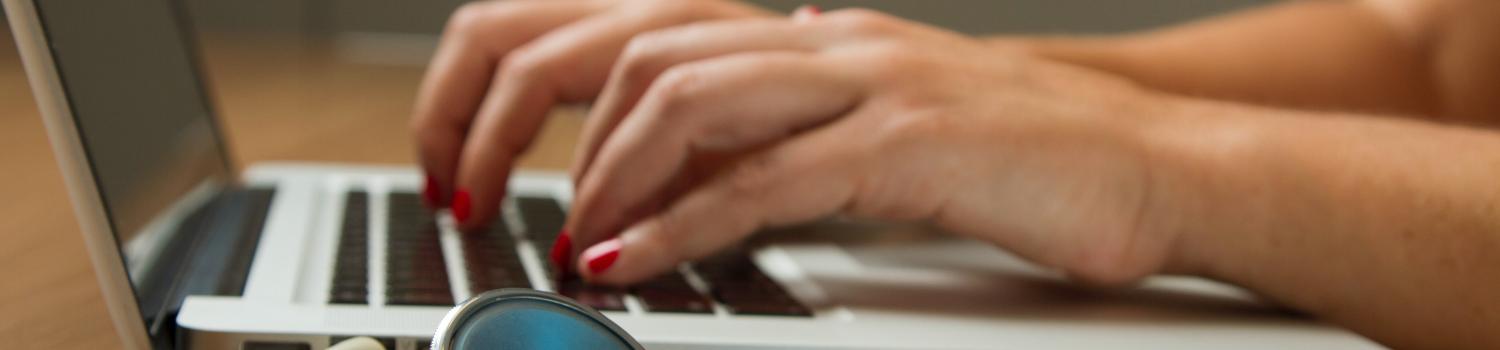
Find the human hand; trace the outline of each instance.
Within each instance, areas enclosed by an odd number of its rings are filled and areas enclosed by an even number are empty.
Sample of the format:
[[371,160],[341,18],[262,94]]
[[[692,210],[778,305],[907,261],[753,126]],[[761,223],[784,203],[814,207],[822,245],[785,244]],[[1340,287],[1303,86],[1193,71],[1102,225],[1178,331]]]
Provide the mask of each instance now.
[[461,229],[472,229],[487,224],[498,212],[499,202],[506,192],[507,179],[516,157],[528,147],[553,104],[590,101],[599,93],[611,67],[628,40],[639,33],[696,21],[771,15],[756,8],[730,1],[706,0],[515,0],[472,3],[459,9],[449,21],[443,39],[420,88],[411,129],[417,141],[420,161],[428,179],[423,198],[432,207],[449,206]]
[[[849,10],[796,20],[778,18],[725,21],[681,26],[636,37],[624,52],[594,110],[595,122],[609,129],[592,131],[578,169],[578,186],[569,225],[581,274],[594,282],[624,284],[638,281],[733,244],[761,227],[791,224],[834,214],[897,220],[926,220],[956,233],[987,240],[1029,259],[1096,283],[1124,283],[1159,270],[1173,238],[1144,229],[1150,189],[1144,126],[1151,124],[1155,96],[1113,76],[1036,59],[962,36],[869,11]],[[706,154],[740,154],[739,160],[697,182],[698,156]]]

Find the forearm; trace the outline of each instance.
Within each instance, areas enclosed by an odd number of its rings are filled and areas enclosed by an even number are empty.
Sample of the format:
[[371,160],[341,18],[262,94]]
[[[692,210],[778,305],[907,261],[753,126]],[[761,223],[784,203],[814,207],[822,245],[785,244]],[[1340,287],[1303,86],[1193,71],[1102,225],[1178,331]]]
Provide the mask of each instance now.
[[1435,114],[1433,91],[1426,53],[1426,28],[1418,24],[1398,25],[1364,1],[1295,1],[1227,15],[1154,31],[1119,36],[1071,37],[995,38],[995,42],[1022,47],[1046,57],[1122,75],[1154,89],[1182,94],[1298,108],[1350,110],[1431,116]]
[[1154,184],[1147,230],[1166,230],[1178,236],[1167,270],[1219,279],[1245,286],[1279,302],[1329,320],[1398,348],[1493,348],[1500,345],[1500,293],[1500,172],[1500,136],[1491,132],[1385,118],[1356,117],[1293,112],[1220,103],[1177,100],[1166,121],[1149,128]]

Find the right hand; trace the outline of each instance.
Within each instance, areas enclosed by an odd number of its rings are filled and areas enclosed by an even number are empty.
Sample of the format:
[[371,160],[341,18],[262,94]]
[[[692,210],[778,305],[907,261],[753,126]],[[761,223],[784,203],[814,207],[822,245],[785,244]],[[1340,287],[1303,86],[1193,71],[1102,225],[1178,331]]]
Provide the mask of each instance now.
[[750,19],[686,25],[636,38],[626,50],[592,112],[617,124],[593,154],[584,153],[567,225],[574,248],[576,272],[592,283],[631,285],[732,246],[762,228],[786,226],[832,215],[926,223],[956,234],[991,242],[1024,258],[1096,284],[1125,284],[1166,268],[1178,231],[1164,224],[1181,200],[1154,184],[1151,161],[1160,131],[1180,124],[1176,100],[1139,87],[1116,76],[1049,61],[941,29],[868,10],[848,9],[815,16],[804,11],[792,19]]
[[[412,127],[427,180],[424,197],[430,207],[450,206],[461,229],[474,229],[485,225],[496,216],[514,160],[531,144],[549,110],[557,103],[589,102],[600,93],[615,61],[633,37],[646,32],[698,21],[773,15],[763,10],[735,2],[716,0],[516,0],[479,2],[462,6],[449,20],[441,42],[419,90]],[[589,118],[585,139],[598,139],[589,135],[608,131],[612,125],[600,125],[610,118]],[[579,152],[592,152],[595,145],[584,145]]]

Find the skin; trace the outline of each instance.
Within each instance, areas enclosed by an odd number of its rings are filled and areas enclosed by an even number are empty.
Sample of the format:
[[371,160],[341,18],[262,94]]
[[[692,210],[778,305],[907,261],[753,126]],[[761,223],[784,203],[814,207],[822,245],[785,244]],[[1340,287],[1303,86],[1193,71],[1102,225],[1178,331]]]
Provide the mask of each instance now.
[[1474,0],[1430,1],[1294,2],[1146,33],[1096,38],[972,38],[862,9],[781,17],[728,1],[518,1],[471,4],[456,14],[422,89],[413,128],[425,168],[444,200],[459,188],[473,194],[471,228],[491,219],[514,156],[523,151],[552,103],[595,101],[574,169],[577,191],[568,226],[573,248],[564,254],[590,282],[626,285],[735,243],[760,228],[796,223],[834,214],[928,222],[960,235],[982,239],[1090,284],[1123,285],[1157,273],[1195,275],[1231,282],[1400,348],[1491,348],[1499,346],[1500,308],[1500,206],[1500,134],[1476,127],[1494,122],[1499,84],[1494,2]]
[[1500,28],[1493,16],[1500,13],[1500,3],[1478,0],[1369,0],[1365,1],[1293,1],[1155,31],[1108,37],[990,38],[993,44],[1028,48],[1035,54],[1120,75],[1159,91],[1304,110],[1328,110],[1402,116],[1458,124],[1492,127],[1500,120],[1500,101],[1492,97],[1500,93],[1500,68],[1493,64],[1500,56],[1500,43],[1492,39]]
[[620,51],[632,37],[641,33],[697,21],[771,15],[767,12],[738,3],[649,0],[624,3],[613,1],[533,1],[475,2],[461,7],[450,19],[443,39],[419,90],[411,129],[417,141],[421,164],[432,184],[438,204],[449,203],[460,190],[470,194],[472,216],[459,223],[465,229],[481,228],[498,214],[499,200],[505,196],[505,183],[517,157],[530,145],[550,108],[555,104],[587,102],[597,97]]

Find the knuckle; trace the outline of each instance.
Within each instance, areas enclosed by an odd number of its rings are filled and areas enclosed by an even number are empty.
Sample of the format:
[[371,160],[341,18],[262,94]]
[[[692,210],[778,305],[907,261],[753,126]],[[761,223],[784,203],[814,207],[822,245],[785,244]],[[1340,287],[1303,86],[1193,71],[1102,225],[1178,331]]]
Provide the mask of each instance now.
[[857,34],[872,35],[881,35],[893,32],[896,28],[898,22],[888,15],[878,11],[862,8],[855,8],[839,11],[829,16],[828,21],[843,31]]
[[682,249],[677,249],[680,243],[688,232],[684,232],[682,221],[669,212],[650,221],[652,234],[641,236],[646,246],[655,247],[660,259],[668,262],[673,266],[691,257],[684,256]]
[[724,181],[723,187],[727,197],[736,200],[750,200],[756,198],[766,191],[768,185],[774,181],[777,175],[777,160],[769,155],[761,155],[743,161],[736,165]]
[[667,68],[664,51],[665,32],[650,32],[635,37],[630,40],[622,54],[619,62],[620,76],[627,84],[643,84],[649,82]]
[[667,70],[651,84],[651,96],[656,104],[658,117],[674,119],[686,117],[686,113],[681,113],[689,104],[702,88],[702,79],[700,70],[692,67],[675,67]]
[[430,124],[417,120],[411,129],[412,135],[416,142],[419,149],[424,151],[444,149],[443,145],[450,142],[439,128]]
[[[945,99],[935,92],[912,89],[889,94],[881,102],[884,107],[901,113],[891,119],[901,129],[925,129],[936,128],[936,125],[910,125],[915,124],[936,123],[928,119],[942,120],[942,116],[935,111],[949,106],[952,101]],[[907,121],[907,119],[915,119],[918,121]]]
[[703,16],[717,2],[711,1],[689,0],[655,0],[640,3],[644,5],[636,8],[651,16],[674,21],[690,21]]
[[505,79],[513,79],[524,82],[536,82],[545,78],[554,71],[553,67],[557,66],[556,60],[533,49],[523,47],[507,54],[500,64],[500,74]]
[[891,117],[881,123],[873,132],[877,145],[885,152],[896,153],[913,146],[926,145],[936,137],[940,137],[944,130],[950,128],[947,119],[933,113],[918,111],[906,111]]
[[489,153],[493,155],[489,156],[509,160],[518,154],[526,152],[529,146],[525,138],[519,137],[490,137],[490,143],[493,148]]
[[505,137],[502,126],[493,126],[482,130],[474,131],[480,137],[476,140],[471,140],[463,146],[462,152],[465,163],[482,162],[487,165],[483,168],[474,170],[489,171],[504,170],[506,169],[494,169],[490,167],[500,165],[507,166],[515,156],[526,151],[529,145],[524,137]]
[[927,63],[923,57],[918,54],[897,45],[889,44],[872,47],[868,55],[869,68],[876,77],[887,79],[901,80],[919,78]]
[[482,2],[471,2],[459,6],[449,17],[445,30],[448,34],[469,37],[474,33],[483,31],[487,24],[491,22],[496,12],[494,8],[494,4]]

